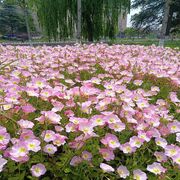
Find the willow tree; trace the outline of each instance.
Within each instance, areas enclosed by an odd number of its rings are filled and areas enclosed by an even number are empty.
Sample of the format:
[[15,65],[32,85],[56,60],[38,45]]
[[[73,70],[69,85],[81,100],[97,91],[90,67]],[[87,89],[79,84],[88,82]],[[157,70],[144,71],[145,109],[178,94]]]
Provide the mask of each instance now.
[[[82,23],[81,27],[82,31],[81,38],[86,39],[90,41],[97,40],[101,38],[108,37],[113,38],[118,30],[118,18],[121,12],[121,10],[125,11],[129,11],[130,7],[130,0],[82,0],[82,15],[81,19]],[[38,16],[42,27],[45,31],[50,40],[52,38],[56,40],[64,38],[72,38],[77,30],[77,0],[36,0],[35,2],[37,9]]]

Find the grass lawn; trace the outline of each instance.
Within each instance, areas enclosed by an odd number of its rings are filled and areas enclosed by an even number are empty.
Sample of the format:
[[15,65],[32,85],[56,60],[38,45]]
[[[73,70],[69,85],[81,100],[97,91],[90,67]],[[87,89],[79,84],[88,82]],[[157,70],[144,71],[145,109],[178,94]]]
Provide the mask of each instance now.
[[[134,45],[140,45],[149,46],[154,44],[154,45],[158,46],[159,42],[159,40],[157,39],[133,39],[135,40],[131,39],[122,39],[118,38],[114,40],[111,40],[107,43],[111,45],[113,44],[117,44]],[[166,40],[165,43],[165,47],[176,48],[180,48],[180,40]],[[15,41],[17,40],[11,41],[0,39],[0,43],[23,43],[20,41]],[[47,42],[48,44],[48,39],[44,38],[40,38],[42,39],[33,39],[32,42]],[[62,41],[65,42],[67,41]]]
[[[157,45],[159,44],[159,40],[157,39],[133,39],[135,40],[131,39],[116,39],[111,41],[110,40],[110,44],[120,44],[135,45],[142,45],[147,46],[151,45],[155,44],[153,45]],[[176,48],[176,47],[180,47],[180,40],[166,40],[165,43],[165,47]]]

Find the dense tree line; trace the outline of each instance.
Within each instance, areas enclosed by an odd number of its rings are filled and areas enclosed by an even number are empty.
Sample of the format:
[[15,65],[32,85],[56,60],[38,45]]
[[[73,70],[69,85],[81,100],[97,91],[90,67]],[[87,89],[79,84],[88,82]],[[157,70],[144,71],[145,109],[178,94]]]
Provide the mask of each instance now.
[[[82,29],[82,39],[88,39],[89,41],[98,40],[103,37],[108,37],[113,38],[118,31],[118,18],[122,10],[127,11],[130,9],[130,0],[82,0],[82,15],[81,19],[82,23],[81,27]],[[49,38],[59,39],[66,38],[72,38],[76,32],[77,28],[77,0],[36,0],[35,2],[37,9],[39,19],[42,26]]]
[[[144,29],[144,31],[149,31],[153,29],[158,29],[162,23],[165,12],[167,9],[167,7],[165,7],[165,2],[166,4],[167,0],[145,0],[147,1],[141,0],[134,0],[132,4],[132,8],[137,9],[135,8],[140,8],[140,12],[134,15],[132,19],[133,25],[135,27],[140,29]],[[178,0],[170,0],[169,8],[168,13],[168,18],[166,31],[166,35],[169,35],[170,32],[173,31],[177,30],[179,25],[180,25],[180,1]]]

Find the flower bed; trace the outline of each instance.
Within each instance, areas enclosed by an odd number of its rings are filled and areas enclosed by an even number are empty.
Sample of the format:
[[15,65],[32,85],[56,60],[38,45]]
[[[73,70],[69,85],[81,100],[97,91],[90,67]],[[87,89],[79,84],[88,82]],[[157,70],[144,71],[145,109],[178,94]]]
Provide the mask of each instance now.
[[40,177],[45,180],[50,179],[116,179],[120,178],[141,180],[150,179],[178,179],[180,164],[180,92],[179,88],[180,82],[180,52],[171,49],[152,46],[148,47],[115,45],[111,46],[104,44],[92,45],[59,47],[24,47],[0,46],[0,163],[0,179],[36,179]]

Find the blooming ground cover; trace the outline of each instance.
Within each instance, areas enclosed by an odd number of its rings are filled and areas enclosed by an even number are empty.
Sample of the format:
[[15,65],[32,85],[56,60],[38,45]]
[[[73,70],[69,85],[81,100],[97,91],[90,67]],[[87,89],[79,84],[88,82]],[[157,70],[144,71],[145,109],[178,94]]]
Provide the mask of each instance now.
[[0,173],[0,179],[6,179],[15,180],[40,178],[45,180],[52,179],[76,180],[101,179],[118,179],[155,180],[159,179],[176,180],[180,179],[180,149],[179,145],[180,139],[180,92],[179,88],[180,82],[180,52],[169,48],[115,45],[111,46],[104,44],[92,45],[94,44],[59,47],[24,47],[0,46]]

